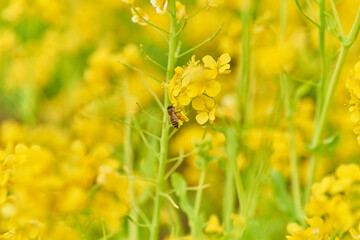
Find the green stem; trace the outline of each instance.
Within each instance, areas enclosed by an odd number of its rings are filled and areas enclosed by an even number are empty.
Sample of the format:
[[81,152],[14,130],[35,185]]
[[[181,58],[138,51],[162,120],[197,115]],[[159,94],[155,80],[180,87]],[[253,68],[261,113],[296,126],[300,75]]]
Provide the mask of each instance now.
[[287,14],[287,1],[289,0],[281,0],[280,11],[280,33],[281,39],[283,42],[286,32]]
[[299,169],[298,164],[299,166],[298,158],[296,150],[296,146],[294,126],[293,119],[293,113],[294,111],[293,106],[290,102],[291,97],[290,92],[289,79],[287,79],[286,75],[282,73],[281,78],[281,85],[283,90],[285,106],[285,114],[288,124],[289,134],[290,154],[291,176],[291,182],[292,192],[295,210],[295,213],[299,222],[303,225],[305,224],[304,219],[304,215],[301,202],[301,196],[299,180]]
[[239,78],[240,83],[238,88],[239,92],[238,96],[239,96],[240,100],[239,107],[240,107],[239,112],[241,114],[243,122],[242,125],[246,128],[251,120],[249,111],[250,107],[249,101],[250,99],[250,63],[251,59],[250,58],[251,48],[250,44],[251,34],[251,23],[252,25],[251,10],[249,9],[244,11],[242,14],[242,23],[243,29],[241,53],[240,65]]
[[[129,101],[126,101],[126,120],[127,124],[125,124],[124,139],[124,146],[123,159],[129,175],[133,177],[133,158],[131,138],[131,129],[132,131],[131,124],[131,115],[132,117],[131,109],[131,105]],[[134,239],[134,240],[138,239],[138,232],[137,225],[133,222],[136,222],[137,222],[138,216],[134,210],[136,208],[132,207],[129,214],[133,221],[129,221],[129,235],[130,239]],[[130,180],[128,186],[131,204],[136,206],[135,195],[134,184],[132,180]],[[130,99],[128,92],[128,87],[126,81],[124,81],[123,85],[125,99]]]
[[231,214],[233,213],[234,209],[235,202],[234,189],[234,183],[233,172],[229,163],[226,167],[225,178],[225,185],[224,202],[223,207],[224,205],[223,213],[223,217],[225,225],[225,231],[230,233],[231,229]]
[[151,78],[159,83],[162,83],[162,81],[151,75],[141,70],[130,65],[126,63],[121,61],[122,60],[117,60],[118,62],[127,67],[130,69],[131,69],[140,73],[141,74],[145,75]]
[[170,34],[170,32],[169,32],[164,29],[163,29],[160,27],[152,23],[143,17],[133,5],[131,5],[132,10],[135,11],[135,12],[141,19],[152,27],[161,31],[165,33]]
[[315,124],[315,129],[311,144],[311,148],[315,151],[312,155],[310,160],[307,183],[305,191],[305,203],[309,199],[311,188],[313,182],[316,165],[316,160],[317,158],[316,153],[316,149],[320,142],[321,136],[325,123],[331,101],[342,69],[349,49],[349,47],[343,46],[341,48],[340,54],[337,61],[335,69],[333,73],[327,89],[326,94],[318,120]]
[[337,11],[336,6],[334,2],[334,0],[330,0],[331,7],[335,18],[336,24],[338,27],[339,32],[341,37],[345,36],[342,26],[340,18]]
[[[161,137],[160,142],[160,153],[159,166],[157,180],[156,189],[156,193],[154,201],[154,207],[151,232],[150,236],[150,240],[157,240],[159,237],[159,225],[160,213],[162,205],[162,194],[164,190],[165,175],[167,159],[168,149],[168,143],[169,127],[167,119],[168,117],[166,109],[169,104],[168,92],[167,89],[164,89],[163,122]],[[169,82],[173,75],[173,71],[176,61],[175,55],[176,45],[176,39],[175,35],[177,30],[176,27],[177,20],[176,17],[176,13],[175,0],[169,0],[169,11],[174,14],[170,14],[171,24],[170,32],[169,51],[166,78],[166,83]]]
[[305,195],[304,202],[306,203],[310,196],[311,188],[314,179],[314,175],[316,168],[317,157],[316,153],[316,149],[320,142],[321,136],[325,123],[331,101],[343,67],[349,50],[352,45],[356,39],[359,32],[360,26],[360,7],[350,32],[346,38],[345,42],[342,42],[342,45],[335,69],[331,76],[329,83],[326,87],[326,94],[324,98],[321,110],[318,109],[316,110],[321,112],[315,116],[319,116],[316,120],[315,125],[315,129],[311,144],[311,148],[314,152],[310,159],[308,175],[307,184],[305,190]]
[[229,165],[232,171],[233,177],[234,177],[236,190],[239,203],[239,211],[243,216],[246,220],[247,216],[246,211],[245,192],[241,176],[237,165],[237,161],[238,147],[236,133],[235,129],[229,126],[226,131],[225,138],[226,136],[226,148],[228,155],[229,161]]
[[194,226],[192,226],[192,233],[193,239],[201,239],[202,235],[202,226],[197,226],[199,225],[197,219],[200,217],[199,214],[201,203],[203,190],[203,186],[205,181],[206,171],[206,169],[202,169],[204,170],[201,170],[198,184],[198,189],[196,193],[194,209],[194,214],[195,218],[196,218],[194,222]]
[[[318,109],[317,113],[320,113],[321,111],[324,94],[324,92],[326,88],[327,82],[326,84],[325,72],[326,64],[325,59],[326,61],[325,48],[325,17],[325,0],[319,0],[319,30],[318,34],[319,42],[318,41],[319,47],[320,69],[319,85],[317,89],[317,96],[316,105],[317,103],[316,109]],[[316,116],[316,118],[318,117],[320,116]]]
[[232,224],[231,223],[231,214],[233,213],[235,201],[234,194],[234,185],[233,172],[229,163],[227,165],[226,163],[225,182],[225,187],[223,205],[223,216],[225,227],[225,232],[230,232]]
[[176,56],[176,58],[180,58],[199,48],[209,42],[213,40],[218,34],[221,30],[223,26],[222,24],[213,35],[201,43],[190,49]]

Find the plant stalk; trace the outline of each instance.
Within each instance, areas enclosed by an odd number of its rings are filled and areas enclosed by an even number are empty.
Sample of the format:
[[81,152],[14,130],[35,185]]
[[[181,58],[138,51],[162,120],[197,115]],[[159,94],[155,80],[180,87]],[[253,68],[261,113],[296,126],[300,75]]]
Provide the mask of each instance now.
[[311,188],[314,178],[316,168],[317,156],[316,149],[319,145],[321,139],[321,135],[323,130],[331,101],[343,67],[349,50],[352,45],[355,41],[358,35],[360,27],[360,7],[359,9],[349,35],[345,39],[345,41],[341,42],[342,45],[339,56],[336,63],[335,69],[331,76],[329,83],[326,89],[326,93],[318,119],[316,119],[314,133],[311,144],[311,148],[314,152],[310,159],[307,183],[305,190],[305,195],[304,202],[306,203],[310,196]]
[[[161,194],[164,190],[165,176],[166,167],[168,150],[168,145],[169,125],[167,119],[168,118],[167,111],[167,106],[169,105],[168,90],[164,88],[163,123],[161,136],[160,143],[160,153],[159,166],[156,187],[156,192],[154,200],[154,209],[152,221],[152,226],[150,236],[150,240],[158,240],[159,236],[159,225],[160,213],[162,205],[162,198]],[[175,0],[168,0],[169,7],[171,24],[170,31],[169,51],[167,68],[166,77],[166,83],[169,82],[173,75],[173,71],[176,61],[175,55],[176,47],[176,32],[177,24],[176,13]]]

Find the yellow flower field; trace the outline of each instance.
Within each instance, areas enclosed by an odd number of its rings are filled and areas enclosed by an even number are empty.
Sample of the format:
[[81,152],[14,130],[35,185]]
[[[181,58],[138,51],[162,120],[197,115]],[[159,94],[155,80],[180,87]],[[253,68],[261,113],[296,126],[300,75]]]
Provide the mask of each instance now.
[[0,8],[0,240],[213,240],[351,240],[360,239],[360,39],[360,2],[356,0],[80,0],[1,0]]

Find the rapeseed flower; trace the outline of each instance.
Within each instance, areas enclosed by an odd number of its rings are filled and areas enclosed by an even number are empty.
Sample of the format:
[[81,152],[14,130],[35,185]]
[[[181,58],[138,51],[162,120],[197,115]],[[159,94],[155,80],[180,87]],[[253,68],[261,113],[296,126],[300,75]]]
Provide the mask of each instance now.
[[135,0],[121,0],[127,4],[131,4],[130,5],[134,3]]
[[196,121],[201,125],[202,125],[208,121],[208,119],[211,124],[214,122],[215,118],[216,105],[213,99],[204,95],[200,95],[202,96],[197,97],[192,101],[192,105],[195,110],[197,110]]
[[360,168],[358,164],[348,164],[346,165],[340,165],[332,175],[326,176],[318,183],[313,184],[311,198],[307,206],[307,214],[312,217],[306,217],[306,221],[310,225],[305,229],[292,223],[288,225],[288,232],[292,235],[286,237],[290,240],[311,239],[326,239],[333,235],[339,237],[343,234],[356,236],[357,233],[355,228],[360,220],[360,210],[357,197],[360,193],[358,187],[356,187],[360,182],[360,176],[359,178]]
[[218,215],[212,214],[209,218],[207,222],[206,221],[206,225],[205,232],[208,233],[212,233],[221,234],[219,233],[223,232],[223,228],[220,224],[220,222],[217,216]]
[[[189,106],[191,102],[193,107],[198,112],[196,119],[198,123],[202,125],[208,121],[212,124],[215,119],[216,104],[213,98],[217,96],[221,90],[221,84],[216,80],[214,80],[218,74],[225,74],[230,73],[230,56],[227,54],[223,54],[219,59],[217,64],[215,61],[215,66],[209,65],[203,65],[193,56],[185,67],[178,67],[175,69],[175,73],[168,86],[169,97],[171,102],[174,106],[180,106],[183,108]],[[211,56],[205,56],[203,62],[205,63],[209,61],[209,57],[213,60]],[[205,66],[212,67],[211,69]],[[183,115],[185,112],[181,111]]]
[[224,3],[224,0],[209,0],[208,3],[209,6],[212,7],[217,7]]
[[231,60],[231,59],[230,55],[226,53],[227,54],[222,54],[218,59],[216,62],[212,57],[208,55],[203,57],[202,61],[203,61],[205,68],[205,72],[206,76],[208,79],[212,79],[216,78],[218,74],[228,74],[231,72],[229,63]]
[[131,7],[131,11],[133,15],[132,20],[134,23],[138,23],[139,25],[143,25],[143,26],[147,25],[146,21],[142,20],[144,19],[149,20],[149,16],[140,8],[139,7],[135,7],[136,11],[132,8]]
[[151,0],[151,4],[156,8],[156,12],[159,14],[163,14],[165,13],[167,9],[168,1],[166,0]]
[[353,132],[357,135],[357,139],[359,144],[360,144],[360,127],[359,123],[360,117],[360,86],[360,62],[358,62],[350,72],[349,76],[346,80],[346,87],[348,90],[350,95],[349,106],[349,110],[351,113],[351,121],[357,124],[358,124],[358,126],[354,128]]
[[182,19],[186,17],[186,6],[180,2],[178,1],[176,1],[176,15],[178,19]]

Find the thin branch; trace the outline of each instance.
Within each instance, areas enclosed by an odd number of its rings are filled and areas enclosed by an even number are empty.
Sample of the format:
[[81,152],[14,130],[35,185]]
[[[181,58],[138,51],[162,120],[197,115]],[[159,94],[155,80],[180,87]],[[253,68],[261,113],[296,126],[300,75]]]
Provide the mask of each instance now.
[[151,58],[151,57],[144,52],[143,46],[144,45],[140,44],[140,51],[143,55],[145,59],[150,61],[155,65],[164,71],[167,71],[167,69],[159,63]]
[[147,228],[151,229],[149,228],[151,228],[151,224],[147,225],[149,224],[143,224],[139,223],[134,220],[128,215],[129,216],[127,216],[129,220],[135,224],[140,227]]
[[159,119],[155,117],[154,117],[149,113],[137,102],[136,103],[139,108],[140,108],[143,113],[145,113],[145,115],[146,115],[150,118],[155,121],[163,123],[161,122],[163,121]]
[[122,60],[118,60],[116,61],[127,67],[130,69],[131,69],[138,72],[139,73],[147,76],[160,83],[162,83],[162,81],[151,75],[145,72],[126,63],[121,61]]
[[295,2],[297,6],[300,11],[304,16],[306,18],[312,23],[319,28],[320,27],[318,23],[313,20],[302,8],[299,2],[297,1],[299,0],[295,0]]
[[[186,190],[189,191],[196,191],[200,189],[205,189],[211,186],[211,184],[205,184],[201,186],[191,187],[187,187]],[[174,189],[173,189],[166,192],[168,194],[172,194],[177,191]]]
[[160,108],[163,112],[165,111],[163,107],[163,105],[160,100],[156,94],[150,87],[147,83],[145,79],[141,77],[141,79],[145,87],[153,97],[158,104]]
[[208,6],[208,4],[206,4],[200,8],[195,12],[193,14],[186,18],[186,20],[189,20],[194,17]]
[[184,18],[183,23],[176,34],[173,36],[176,37],[181,33],[185,26],[187,22],[187,19],[185,19]]
[[160,140],[160,138],[152,133],[140,128],[128,123],[121,119],[115,118],[114,118],[111,120],[117,121],[117,122],[125,124],[129,126],[134,129],[146,134],[154,138],[155,139]]
[[[159,157],[159,153],[157,152],[156,151],[153,146],[151,146],[147,139],[141,131],[139,132],[140,136],[144,142],[148,149],[150,149],[156,157]],[[134,123],[138,124],[137,122]]]
[[336,6],[333,0],[330,0],[331,7],[335,18],[335,20],[339,28],[340,33],[343,38],[345,36],[344,33],[342,26],[341,21],[340,19],[337,11]]
[[177,45],[177,47],[175,51],[175,56],[177,56],[181,50],[182,42],[183,41],[179,41]]
[[168,139],[171,139],[174,135],[177,131],[178,132],[179,129],[175,129],[169,134]]
[[151,224],[150,220],[149,220],[144,212],[137,206],[133,206],[134,209],[143,220],[147,225],[151,225]]
[[141,19],[152,27],[157,29],[165,33],[170,34],[170,32],[166,31],[168,30],[163,29],[160,27],[152,23],[143,17],[137,10],[133,5],[131,5],[132,11],[133,9],[136,13]]
[[171,204],[177,209],[179,209],[179,207],[175,202],[168,194],[164,193],[160,193],[160,195],[161,195],[167,199],[168,199]]
[[[182,157],[185,158],[193,154],[196,154],[197,152],[197,150],[194,150],[188,153],[183,155]],[[169,161],[166,162],[170,162],[177,161],[178,160],[180,156],[176,156],[178,157],[174,157],[167,160]]]
[[172,173],[176,171],[176,170],[182,163],[184,159],[184,157],[183,150],[181,150],[179,154],[178,160],[172,167],[165,176],[165,179],[168,179],[171,175]]
[[223,24],[222,24],[213,35],[201,43],[190,49],[184,52],[179,55],[176,56],[176,58],[179,58],[186,55],[187,54],[193,51],[207,43],[214,39],[218,34],[221,30],[223,26]]
[[319,83],[312,80],[308,80],[299,78],[294,76],[288,76],[290,79],[300,82],[312,85],[313,86],[319,86]]

